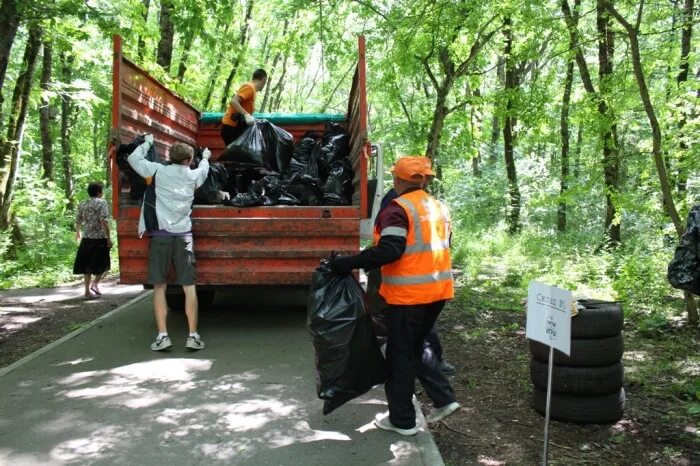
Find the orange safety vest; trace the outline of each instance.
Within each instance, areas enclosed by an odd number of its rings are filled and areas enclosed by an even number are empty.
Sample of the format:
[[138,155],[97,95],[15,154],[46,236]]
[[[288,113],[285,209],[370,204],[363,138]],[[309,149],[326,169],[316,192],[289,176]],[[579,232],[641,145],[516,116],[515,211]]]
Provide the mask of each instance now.
[[[451,261],[449,248],[450,228],[450,217],[446,206],[441,202],[431,197],[424,190],[416,190],[402,195],[393,201],[403,208],[408,217],[409,227],[406,233],[406,249],[403,255],[397,260],[381,267],[382,281],[379,292],[389,305],[413,305],[426,304],[453,298],[454,296]],[[375,227],[374,244],[378,243],[380,234],[395,233],[385,231],[393,227],[389,227],[380,233]]]

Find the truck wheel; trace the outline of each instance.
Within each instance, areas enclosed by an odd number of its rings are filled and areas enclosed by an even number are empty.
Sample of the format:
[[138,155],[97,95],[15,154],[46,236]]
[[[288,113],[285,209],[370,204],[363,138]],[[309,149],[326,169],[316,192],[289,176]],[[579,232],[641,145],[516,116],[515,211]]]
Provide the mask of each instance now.
[[[623,336],[620,334],[614,337],[591,339],[571,339],[571,356],[569,357],[557,350],[554,351],[554,365],[558,366],[579,367],[594,367],[609,366],[614,364],[620,362],[623,354]],[[530,339],[529,344],[530,351],[533,358],[539,361],[547,363],[549,356],[549,346]]]
[[[175,292],[173,293],[167,293],[166,297],[168,308],[173,311],[184,311],[185,307],[185,295],[181,292]],[[198,306],[199,310],[210,307],[212,305],[215,295],[215,291],[211,290],[197,290]]]
[[166,299],[168,310],[173,311],[179,312],[184,311],[185,305],[185,298],[184,293],[180,292],[180,293],[166,293]]
[[[621,388],[616,392],[609,395],[587,397],[552,393],[550,415],[550,419],[583,424],[602,424],[615,422],[622,418],[625,404],[625,390]],[[535,387],[533,390],[535,411],[545,416],[546,406],[546,391]]]
[[198,303],[199,310],[210,307],[213,303],[215,296],[215,291],[211,290],[197,290]]
[[[552,383],[552,393],[586,396],[595,396],[608,395],[619,391],[623,384],[623,367],[621,363],[617,363],[610,366],[596,367],[577,367],[553,366]],[[530,366],[530,378],[535,387],[543,390],[547,389],[548,364],[532,359]]]
[[623,312],[620,303],[595,300],[579,300],[578,302],[586,307],[571,319],[571,338],[576,339],[599,338],[612,337],[617,335],[622,331],[623,325]]

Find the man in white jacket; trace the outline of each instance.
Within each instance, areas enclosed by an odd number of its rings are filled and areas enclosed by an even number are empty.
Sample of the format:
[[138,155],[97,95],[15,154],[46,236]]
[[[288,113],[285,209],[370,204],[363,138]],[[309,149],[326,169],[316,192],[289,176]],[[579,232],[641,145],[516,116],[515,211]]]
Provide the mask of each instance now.
[[177,143],[170,148],[170,164],[162,164],[149,161],[145,157],[153,143],[153,135],[145,135],[145,142],[138,147],[128,156],[128,162],[135,171],[144,178],[152,177],[152,181],[145,191],[139,222],[139,235],[146,233],[150,236],[149,262],[147,283],[153,285],[154,293],[154,310],[158,333],[156,340],[150,347],[155,351],[162,351],[172,346],[167,330],[166,276],[169,265],[173,262],[176,273],[176,283],[182,286],[185,296],[185,310],[188,321],[189,333],[186,343],[186,349],[199,350],[205,346],[197,331],[198,306],[195,285],[195,261],[193,245],[191,214],[195,190],[202,185],[208,176],[210,151],[205,148],[201,162],[195,170],[189,169],[195,152],[193,148],[185,144]]

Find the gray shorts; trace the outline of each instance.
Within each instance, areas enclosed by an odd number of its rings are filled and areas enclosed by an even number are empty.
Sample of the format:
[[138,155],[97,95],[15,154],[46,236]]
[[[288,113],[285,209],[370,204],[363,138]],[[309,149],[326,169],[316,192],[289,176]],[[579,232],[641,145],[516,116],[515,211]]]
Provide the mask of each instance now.
[[176,278],[175,283],[186,286],[195,284],[195,259],[193,247],[193,239],[191,235],[184,236],[152,236],[150,242],[148,275],[147,284],[158,284],[167,283],[167,275],[170,264],[174,264]]

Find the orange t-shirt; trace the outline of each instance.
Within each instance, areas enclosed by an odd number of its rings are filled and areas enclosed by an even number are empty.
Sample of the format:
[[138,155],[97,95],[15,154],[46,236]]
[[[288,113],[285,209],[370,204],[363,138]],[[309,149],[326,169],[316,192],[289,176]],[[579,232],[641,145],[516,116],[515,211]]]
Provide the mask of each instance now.
[[[249,82],[240,87],[235,95],[240,97],[240,105],[250,114],[252,114],[254,110],[256,91],[254,84]],[[232,119],[233,113],[237,113],[232,104],[229,104],[225,113],[222,119],[222,124],[223,124],[235,127],[239,124]]]

